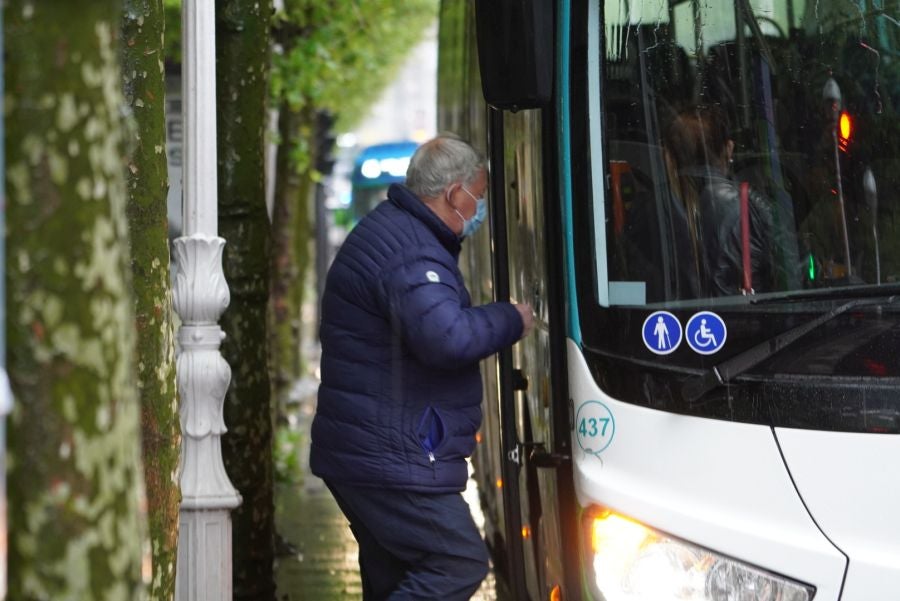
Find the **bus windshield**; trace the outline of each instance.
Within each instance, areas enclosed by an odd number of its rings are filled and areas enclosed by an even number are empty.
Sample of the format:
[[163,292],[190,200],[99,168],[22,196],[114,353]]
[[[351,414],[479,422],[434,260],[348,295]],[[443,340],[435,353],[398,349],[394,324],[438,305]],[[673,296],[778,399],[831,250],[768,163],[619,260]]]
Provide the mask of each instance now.
[[572,178],[592,201],[573,204],[576,274],[591,284],[577,287],[583,350],[599,386],[613,398],[675,412],[781,426],[850,431],[900,433],[900,403],[895,395],[900,369],[900,157],[900,0],[600,0],[588,10],[586,128],[573,129],[573,140],[589,139],[590,180]]
[[900,4],[897,0],[603,0],[601,13],[599,105],[603,135],[591,145],[595,169],[602,169],[603,194],[597,195],[594,228],[601,305],[679,307],[732,305],[845,292],[884,290],[900,282]]

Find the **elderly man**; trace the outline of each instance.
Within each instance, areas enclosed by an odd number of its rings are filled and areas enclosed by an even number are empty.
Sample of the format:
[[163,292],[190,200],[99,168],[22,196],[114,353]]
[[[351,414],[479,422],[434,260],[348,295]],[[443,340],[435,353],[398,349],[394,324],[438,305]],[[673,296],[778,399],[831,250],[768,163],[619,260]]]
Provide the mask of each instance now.
[[525,304],[495,303],[473,307],[457,263],[462,240],[474,233],[487,215],[483,196],[488,182],[484,161],[470,145],[453,136],[441,136],[422,145],[411,159],[405,186],[392,185],[385,201],[358,224],[344,242],[328,274],[322,304],[322,380],[312,432],[311,469],[326,482],[349,521],[360,548],[359,557],[365,599],[465,600],[477,590],[488,569],[488,553],[461,495],[468,477],[466,459],[474,449],[476,432],[480,426],[482,388],[478,362],[526,335],[534,326],[532,310]]

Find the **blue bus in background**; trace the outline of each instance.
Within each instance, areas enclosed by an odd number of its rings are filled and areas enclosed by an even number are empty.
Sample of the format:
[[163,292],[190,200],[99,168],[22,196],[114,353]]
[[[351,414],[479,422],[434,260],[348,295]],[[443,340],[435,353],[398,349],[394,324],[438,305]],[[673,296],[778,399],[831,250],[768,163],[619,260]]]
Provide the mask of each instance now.
[[352,224],[356,223],[386,197],[387,190],[391,183],[404,183],[410,159],[418,144],[411,141],[400,141],[369,146],[363,149],[355,160],[351,179],[352,189],[351,204],[350,208]]

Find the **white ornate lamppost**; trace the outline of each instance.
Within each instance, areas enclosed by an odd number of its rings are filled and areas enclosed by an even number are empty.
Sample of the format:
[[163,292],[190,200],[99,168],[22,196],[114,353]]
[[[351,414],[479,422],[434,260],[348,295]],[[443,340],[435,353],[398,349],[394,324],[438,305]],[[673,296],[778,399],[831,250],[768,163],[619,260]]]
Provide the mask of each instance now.
[[183,82],[183,171],[184,235],[174,241],[175,308],[182,321],[178,336],[180,351],[177,361],[178,382],[181,400],[182,453],[181,460],[181,502],[176,582],[176,601],[232,601],[232,540],[231,511],[242,502],[226,474],[221,453],[221,437],[226,431],[223,416],[224,399],[232,371],[218,350],[224,335],[217,322],[229,303],[229,292],[222,269],[222,254],[225,241],[217,235],[215,28],[214,0],[184,0],[182,8]]

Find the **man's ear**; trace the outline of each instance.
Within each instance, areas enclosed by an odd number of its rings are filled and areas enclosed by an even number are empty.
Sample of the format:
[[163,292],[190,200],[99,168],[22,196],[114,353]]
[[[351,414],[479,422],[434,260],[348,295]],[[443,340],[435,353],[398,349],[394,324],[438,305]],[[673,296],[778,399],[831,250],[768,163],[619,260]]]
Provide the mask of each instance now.
[[454,192],[457,187],[461,187],[461,184],[457,183],[452,183],[445,189],[444,194],[444,198],[451,206],[455,208],[451,200],[452,196]]
[[735,145],[733,140],[729,139],[726,144],[726,158],[729,162],[732,159]]

